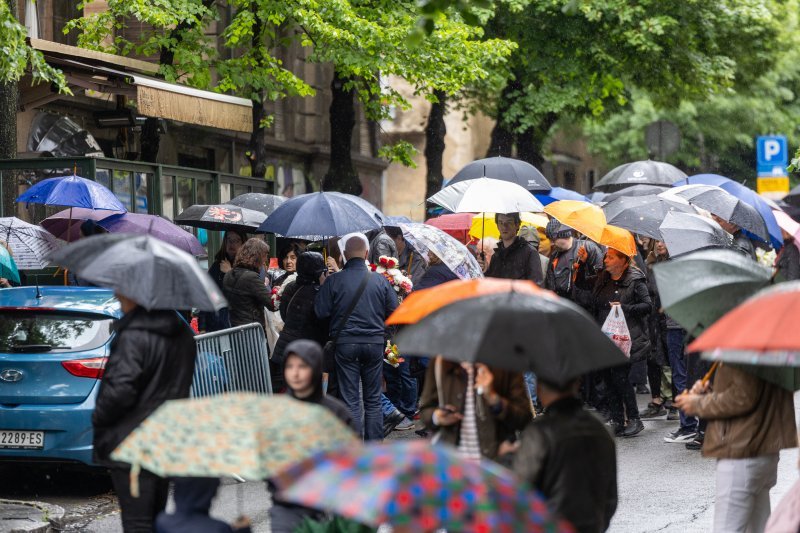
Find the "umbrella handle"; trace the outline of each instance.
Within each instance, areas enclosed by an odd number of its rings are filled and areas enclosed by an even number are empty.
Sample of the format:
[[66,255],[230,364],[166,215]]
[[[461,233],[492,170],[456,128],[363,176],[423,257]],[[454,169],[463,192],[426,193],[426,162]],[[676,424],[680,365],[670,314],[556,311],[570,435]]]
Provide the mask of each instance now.
[[701,380],[703,384],[707,383],[711,378],[717,369],[719,365],[720,361],[714,361],[714,362],[707,373],[704,376]]

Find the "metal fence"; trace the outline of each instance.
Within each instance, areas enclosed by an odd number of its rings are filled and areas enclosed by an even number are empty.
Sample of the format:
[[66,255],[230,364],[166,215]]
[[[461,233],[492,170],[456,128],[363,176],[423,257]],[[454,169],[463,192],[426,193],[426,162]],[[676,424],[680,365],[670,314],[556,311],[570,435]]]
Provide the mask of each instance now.
[[199,397],[230,392],[253,392],[272,395],[272,388],[266,339],[263,328],[257,323],[246,325],[195,336],[197,347],[197,356],[191,392],[191,397]]

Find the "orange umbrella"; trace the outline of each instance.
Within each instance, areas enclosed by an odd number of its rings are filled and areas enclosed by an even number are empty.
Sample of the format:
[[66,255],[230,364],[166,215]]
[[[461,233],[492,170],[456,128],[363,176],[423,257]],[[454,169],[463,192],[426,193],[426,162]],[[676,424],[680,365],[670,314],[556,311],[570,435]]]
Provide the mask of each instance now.
[[535,283],[525,280],[512,280],[493,278],[483,278],[468,280],[455,280],[430,288],[412,292],[389,317],[386,321],[386,325],[412,324],[417,322],[426,316],[449,304],[462,300],[485,295],[508,292],[512,292],[532,294],[541,294],[549,292],[538,287]]
[[592,239],[601,244],[614,249],[624,254],[629,257],[633,257],[637,254],[637,250],[634,238],[631,232],[622,228],[608,224],[603,227],[601,234],[598,239]]
[[606,219],[605,215],[600,207],[583,201],[573,200],[561,200],[549,204],[545,206],[544,211],[564,224],[582,233],[593,240],[598,241],[602,235],[603,229],[606,225]]

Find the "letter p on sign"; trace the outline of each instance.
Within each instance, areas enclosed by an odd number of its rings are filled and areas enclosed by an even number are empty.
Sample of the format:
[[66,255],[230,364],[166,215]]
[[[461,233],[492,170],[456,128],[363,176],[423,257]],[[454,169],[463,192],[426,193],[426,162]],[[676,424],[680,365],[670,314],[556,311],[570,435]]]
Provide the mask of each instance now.
[[781,154],[781,145],[777,140],[771,139],[764,142],[764,157],[765,161],[771,161],[773,157]]

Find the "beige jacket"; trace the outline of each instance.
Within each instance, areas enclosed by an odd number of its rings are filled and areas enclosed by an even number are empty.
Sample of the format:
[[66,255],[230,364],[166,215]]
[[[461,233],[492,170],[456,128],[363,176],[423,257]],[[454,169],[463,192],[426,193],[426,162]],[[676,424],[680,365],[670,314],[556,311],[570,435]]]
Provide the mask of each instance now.
[[697,405],[698,416],[709,420],[702,452],[704,456],[727,459],[749,458],[778,452],[782,449],[799,446],[795,424],[793,394],[778,386],[767,382],[734,366],[721,364],[717,370],[712,393],[702,396]]

